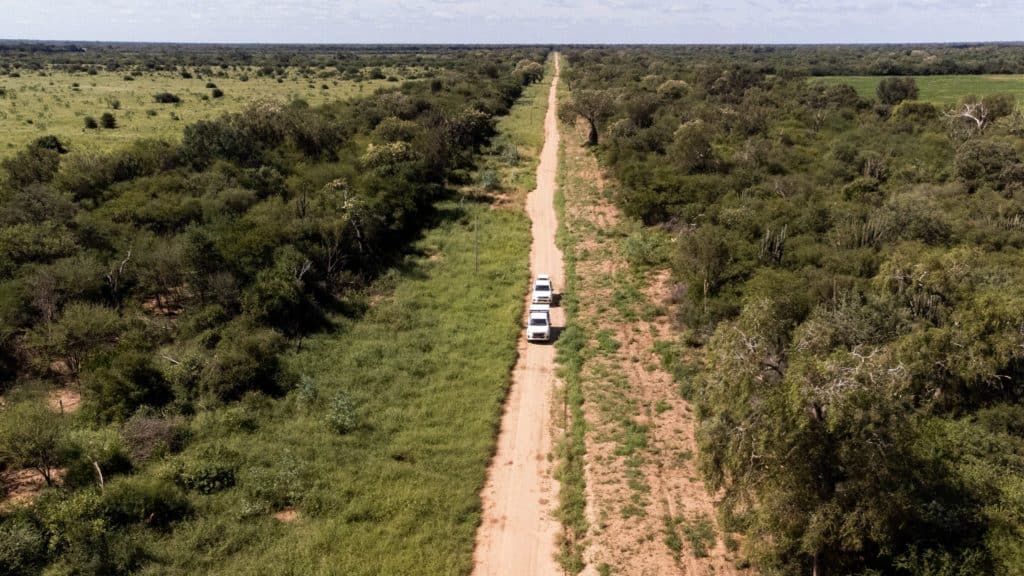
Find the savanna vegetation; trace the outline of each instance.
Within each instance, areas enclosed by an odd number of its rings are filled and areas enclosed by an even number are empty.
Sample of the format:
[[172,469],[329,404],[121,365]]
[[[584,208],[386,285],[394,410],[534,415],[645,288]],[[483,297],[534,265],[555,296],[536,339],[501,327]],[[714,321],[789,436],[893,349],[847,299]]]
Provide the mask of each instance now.
[[1022,66],[1019,46],[579,48],[565,51],[564,77],[573,95],[562,108],[564,120],[588,123],[592,148],[614,178],[616,200],[625,213],[651,227],[649,254],[665,254],[660,264],[674,269],[680,345],[702,349],[702,366],[675,371],[686,378],[680,389],[697,405],[700,466],[708,487],[722,494],[719,523],[726,531],[743,533],[741,552],[763,574],[1024,574],[1024,406],[1024,271],[1024,119],[1016,105],[1022,95],[1004,90],[963,92],[945,106],[922,101],[914,79],[877,79],[866,93],[846,84],[809,81],[811,75],[985,73],[1020,74]]
[[[372,94],[378,87],[395,86],[404,81],[430,79],[442,74],[453,60],[468,57],[466,48],[437,49],[429,52],[407,47],[381,48],[333,46],[225,46],[138,44],[51,44],[0,42],[0,159],[11,156],[36,138],[54,134],[72,149],[112,151],[143,137],[179,142],[184,127],[197,121],[215,118],[225,113],[240,112],[257,100],[269,98],[283,102],[304,102],[312,106]],[[99,128],[98,120],[104,113],[115,117],[116,126]]]
[[[352,60],[374,64],[430,61],[430,73],[345,100],[313,107],[303,101],[257,100],[244,109],[185,125],[179,139],[139,139],[109,153],[71,144],[54,135],[41,136],[0,163],[0,473],[35,473],[45,485],[37,496],[0,506],[0,573],[13,574],[462,573],[468,571],[484,475],[515,351],[529,243],[529,227],[517,205],[491,208],[487,193],[527,181],[546,101],[534,97],[508,115],[524,90],[537,96],[547,51],[539,48],[358,52]],[[319,53],[196,48],[179,53],[121,48],[83,52],[7,50],[5,70],[101,66],[124,71],[172,66],[314,66]],[[55,388],[80,391],[83,408],[69,413],[47,401]],[[120,120],[114,115],[97,119],[98,130],[117,130]],[[167,91],[149,98],[171,102]],[[330,61],[349,61],[340,51]]]

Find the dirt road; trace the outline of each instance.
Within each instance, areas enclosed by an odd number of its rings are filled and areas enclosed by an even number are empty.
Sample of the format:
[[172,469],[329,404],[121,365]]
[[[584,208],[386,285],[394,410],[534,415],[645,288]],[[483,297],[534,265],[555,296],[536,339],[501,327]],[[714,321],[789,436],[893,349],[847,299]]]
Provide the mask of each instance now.
[[[555,385],[554,362],[555,351],[553,345],[526,343],[524,333],[520,338],[518,362],[515,367],[502,421],[496,451],[481,498],[483,502],[482,522],[477,534],[473,575],[529,576],[562,574],[555,558],[559,523],[553,516],[558,496],[558,485],[552,474],[553,463],[548,457],[552,451],[551,408]],[[562,255],[555,242],[557,223],[554,206],[559,143],[556,94],[558,83],[559,60],[556,53],[554,76],[548,98],[548,107],[544,122],[545,137],[537,172],[537,188],[527,196],[527,211],[532,221],[531,273],[534,277],[541,272],[550,274],[557,293],[565,285]],[[564,325],[564,313],[560,307],[552,307],[552,323],[556,330]]]

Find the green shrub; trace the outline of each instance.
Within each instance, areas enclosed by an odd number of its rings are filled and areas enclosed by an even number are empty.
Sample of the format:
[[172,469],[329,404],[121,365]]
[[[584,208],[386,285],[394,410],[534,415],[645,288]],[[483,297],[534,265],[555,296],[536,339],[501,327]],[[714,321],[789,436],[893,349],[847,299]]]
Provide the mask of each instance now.
[[479,178],[479,182],[481,187],[488,191],[494,191],[500,189],[502,185],[500,175],[493,169],[489,168],[482,171]]
[[251,511],[263,511],[278,510],[285,507],[298,504],[302,499],[308,487],[308,483],[304,477],[305,467],[288,453],[266,466],[245,468],[240,474],[239,483],[243,489]]
[[115,354],[109,365],[93,370],[87,371],[83,376],[83,384],[91,391],[90,402],[104,420],[125,421],[141,406],[162,407],[172,400],[170,385],[156,366],[150,354],[139,352],[128,351]]
[[38,573],[38,567],[46,560],[46,541],[40,527],[26,518],[16,516],[0,521],[0,573],[10,576],[20,576]]
[[87,129],[99,129],[99,124],[95,118],[91,116],[84,116],[84,127]]
[[343,391],[338,391],[330,400],[327,407],[326,422],[331,429],[340,434],[345,434],[353,430],[357,427],[358,423],[356,411],[354,403],[350,395]]
[[294,376],[287,372],[280,363],[278,356],[285,348],[286,342],[283,336],[274,330],[252,326],[245,322],[237,322],[225,330],[220,341],[215,348],[211,360],[206,364],[200,377],[200,389],[222,400],[239,399],[247,391],[258,390],[270,393],[280,393],[294,385]]
[[108,485],[102,496],[102,504],[105,518],[114,526],[125,526],[137,523],[143,523],[155,527],[165,527],[187,515],[190,510],[190,506],[184,494],[172,484],[163,479],[148,477],[127,477]]
[[236,482],[236,476],[239,466],[239,454],[230,451],[214,448],[208,448],[190,456],[180,463],[175,475],[175,482],[187,490],[198,492],[202,494],[212,494],[233,487]]
[[115,129],[117,126],[117,122],[115,117],[112,113],[108,112],[104,112],[100,118],[100,123],[103,128],[108,129]]

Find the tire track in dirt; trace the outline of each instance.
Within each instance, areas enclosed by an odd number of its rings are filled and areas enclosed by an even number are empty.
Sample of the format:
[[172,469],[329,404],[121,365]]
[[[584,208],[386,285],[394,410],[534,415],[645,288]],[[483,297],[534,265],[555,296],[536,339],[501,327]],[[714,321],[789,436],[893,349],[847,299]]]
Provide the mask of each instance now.
[[[560,525],[554,514],[558,498],[558,483],[553,477],[553,465],[549,456],[553,448],[552,407],[556,388],[554,346],[547,344],[527,344],[524,333],[520,336],[518,357],[505,406],[495,455],[489,468],[488,479],[481,495],[483,509],[474,552],[473,575],[528,576],[554,575],[562,573],[555,559]],[[557,293],[564,285],[563,255],[554,242],[558,224],[554,209],[559,143],[557,116],[557,89],[559,77],[559,57],[554,54],[555,71],[548,97],[548,107],[544,122],[544,142],[537,171],[537,188],[527,196],[527,211],[532,221],[533,240],[530,257],[531,274],[549,273]],[[556,333],[564,326],[564,311],[559,307],[552,307],[552,323]]]
[[[590,527],[584,574],[591,576],[608,569],[613,574],[648,576],[671,574],[726,576],[745,573],[735,567],[733,554],[725,546],[721,532],[716,529],[715,541],[708,546],[706,555],[697,552],[682,530],[704,519],[715,526],[714,499],[705,489],[696,466],[695,420],[691,409],[653,350],[656,341],[673,337],[666,310],[671,287],[667,270],[639,277],[631,272],[621,250],[620,219],[616,207],[605,197],[604,181],[594,158],[581,147],[582,138],[569,134],[566,144],[566,212],[568,230],[573,237],[580,307],[579,322],[590,338],[583,374],[587,434],[586,439],[587,513]],[[651,313],[652,306],[662,306],[661,313]]]

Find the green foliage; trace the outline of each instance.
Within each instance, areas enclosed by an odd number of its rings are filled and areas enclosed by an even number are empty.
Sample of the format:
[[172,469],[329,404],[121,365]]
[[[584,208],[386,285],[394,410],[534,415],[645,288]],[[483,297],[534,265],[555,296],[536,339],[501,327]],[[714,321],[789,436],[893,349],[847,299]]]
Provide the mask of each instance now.
[[223,491],[235,487],[239,464],[239,455],[233,451],[207,448],[191,454],[180,462],[175,473],[175,482],[185,489],[207,495]]
[[30,336],[38,353],[43,355],[46,362],[61,358],[65,360],[73,373],[79,372],[84,362],[113,345],[123,328],[122,320],[115,310],[96,304],[75,301],[67,305],[58,319],[50,326],[41,326]]
[[893,105],[898,104],[905,100],[913,100],[917,99],[919,91],[914,78],[910,77],[890,77],[880,81],[876,90],[877,99],[884,104]]
[[90,401],[100,417],[105,420],[124,421],[140,407],[145,406],[159,408],[169,403],[172,398],[170,385],[148,354],[136,352],[123,352],[115,355],[110,364],[87,371],[83,376],[83,384],[90,393]]
[[0,410],[0,458],[9,467],[28,468],[36,471],[43,477],[48,485],[53,485],[55,471],[67,457],[67,425],[62,415],[51,412],[42,400],[28,400]]
[[190,506],[185,496],[172,484],[162,479],[143,477],[126,477],[110,484],[103,492],[101,503],[104,517],[112,526],[122,526],[141,523],[158,528],[166,528],[172,523],[185,517],[190,511]]
[[25,576],[38,573],[38,567],[43,564],[45,559],[46,541],[44,535],[37,525],[26,518],[15,516],[4,519],[0,524],[0,570],[12,576]]
[[[429,81],[395,84],[386,92],[320,106],[260,100],[238,115],[215,99],[188,99],[177,81],[160,85],[183,96],[175,114],[138,115],[136,96],[121,96],[120,130],[95,133],[65,156],[61,142],[41,141],[11,161],[0,191],[0,365],[7,399],[19,406],[30,377],[80,381],[85,409],[61,421],[75,430],[60,463],[66,467],[65,488],[43,492],[31,508],[49,541],[45,569],[51,573],[124,574],[156,569],[187,573],[244,573],[300,548],[262,514],[295,505],[317,532],[343,535],[360,557],[332,556],[347,573],[369,564],[394,573],[460,571],[469,565],[480,484],[488,461],[499,404],[514,355],[529,229],[518,212],[445,202],[445,184],[478,171],[475,154],[487,147],[497,122],[523,88],[513,63],[544,58],[541,49],[501,49],[502,56],[482,67],[462,54],[441,49],[424,68],[448,90],[434,90]],[[135,134],[140,120],[169,121],[179,118],[207,119],[156,135],[168,141],[137,140],[110,154],[109,137]],[[540,127],[520,112],[506,142],[527,174]],[[366,289],[390,266],[403,294],[395,305],[366,305]],[[263,85],[256,77],[245,89],[231,81],[255,68],[214,68],[201,76],[214,79],[240,101]],[[437,264],[409,257],[409,244],[431,225],[430,242],[444,247],[445,258]],[[281,396],[296,385],[297,373],[309,374],[317,389],[296,403]],[[461,256],[473,253],[467,211],[479,211],[480,267]],[[394,556],[396,538],[431,541]],[[470,427],[454,435],[449,423],[454,412]],[[483,320],[469,332],[458,319],[469,315]],[[384,76],[404,77],[410,70],[387,67]],[[408,58],[373,52],[372,61]],[[449,341],[433,339],[439,329],[457,336]],[[274,65],[268,77],[275,83],[285,68]],[[439,552],[426,562],[417,551],[428,548]],[[506,181],[505,165],[494,163],[500,181]],[[313,570],[310,559],[288,569]],[[143,79],[150,69],[140,66],[131,75]],[[544,112],[540,97],[529,109]],[[81,133],[80,111],[73,132]]]
[[225,400],[237,399],[249,391],[261,391],[271,393],[279,393],[291,388],[293,377],[281,364],[279,356],[287,344],[285,338],[274,330],[256,327],[244,321],[237,321],[226,328],[213,352],[212,357],[203,369],[199,382],[200,389],[216,399]]
[[[746,534],[742,550],[764,573],[1009,574],[1020,564],[1019,527],[1021,469],[1011,462],[1021,433],[1000,423],[1012,419],[1004,412],[1020,402],[1023,354],[1019,320],[1024,301],[1018,265],[1024,238],[1018,221],[1022,165],[1013,114],[1016,98],[1005,93],[1019,78],[909,77],[962,70],[963,60],[926,64],[861,46],[825,61],[816,47],[775,48],[770,56],[745,48],[654,47],[625,52],[597,49],[567,51],[573,91],[602,90],[618,94],[597,154],[617,181],[613,196],[628,216],[673,232],[670,258],[678,286],[673,295],[689,346],[703,345],[704,363],[688,363],[680,345],[659,344],[655,347],[698,413],[699,466],[712,491],[721,491],[723,514]],[[651,248],[633,234],[623,243],[633,266],[642,267]],[[881,73],[885,79],[838,77],[809,82],[793,69],[814,75]],[[877,86],[878,105],[864,101]],[[657,100],[642,94],[664,92]],[[956,54],[950,46],[935,51]]]
[[356,429],[358,425],[358,418],[355,405],[350,395],[343,391],[339,391],[327,402],[325,419],[328,427],[339,434],[346,434]]

